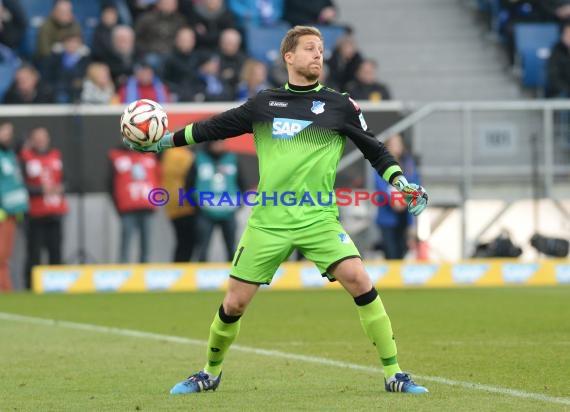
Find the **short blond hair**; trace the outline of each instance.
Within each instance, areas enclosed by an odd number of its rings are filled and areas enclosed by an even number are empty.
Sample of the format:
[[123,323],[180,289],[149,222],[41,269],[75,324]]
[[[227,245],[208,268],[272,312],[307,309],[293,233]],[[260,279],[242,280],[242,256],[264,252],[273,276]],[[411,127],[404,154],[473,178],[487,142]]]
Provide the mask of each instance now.
[[288,31],[283,39],[281,43],[280,50],[283,61],[285,61],[285,54],[296,49],[300,37],[307,35],[313,35],[319,37],[320,40],[323,41],[322,33],[315,27],[309,26],[295,26]]

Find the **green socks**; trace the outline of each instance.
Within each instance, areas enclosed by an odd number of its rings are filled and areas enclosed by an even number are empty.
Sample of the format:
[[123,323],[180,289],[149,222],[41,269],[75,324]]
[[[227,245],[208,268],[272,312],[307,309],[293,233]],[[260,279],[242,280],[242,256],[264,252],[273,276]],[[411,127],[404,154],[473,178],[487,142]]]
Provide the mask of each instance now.
[[361,323],[366,334],[375,346],[383,366],[385,378],[388,378],[401,371],[397,359],[397,351],[390,320],[387,314],[380,298],[374,287],[369,293],[354,298],[358,310]]
[[230,346],[238,335],[240,327],[240,316],[230,316],[225,314],[222,305],[216,314],[210,328],[210,332],[208,341],[207,356],[207,363],[203,371],[213,376],[217,376],[221,373],[223,360]]

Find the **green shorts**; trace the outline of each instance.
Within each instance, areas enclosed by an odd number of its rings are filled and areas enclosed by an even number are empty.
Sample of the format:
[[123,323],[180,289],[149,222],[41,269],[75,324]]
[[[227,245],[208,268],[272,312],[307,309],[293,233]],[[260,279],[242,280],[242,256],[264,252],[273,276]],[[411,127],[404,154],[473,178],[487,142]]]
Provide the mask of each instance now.
[[329,220],[316,222],[306,227],[291,230],[283,229],[269,229],[247,226],[241,238],[233,259],[230,276],[242,281],[255,284],[269,284],[281,263],[287,260],[293,251],[297,249],[309,260],[315,263],[321,273],[331,281],[336,280],[329,271],[333,265],[345,259],[353,257],[360,257],[360,253],[342,226],[337,220]]

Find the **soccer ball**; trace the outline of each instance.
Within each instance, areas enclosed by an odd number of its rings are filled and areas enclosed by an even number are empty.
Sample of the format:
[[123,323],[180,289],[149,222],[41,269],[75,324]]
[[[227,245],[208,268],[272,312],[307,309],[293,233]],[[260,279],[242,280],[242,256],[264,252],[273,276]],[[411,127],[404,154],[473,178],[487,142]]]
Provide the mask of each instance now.
[[166,131],[168,126],[168,118],[166,113],[160,104],[154,101],[147,99],[140,99],[129,104],[125,109],[120,120],[122,136],[128,140],[140,146],[149,146],[157,142],[162,138]]

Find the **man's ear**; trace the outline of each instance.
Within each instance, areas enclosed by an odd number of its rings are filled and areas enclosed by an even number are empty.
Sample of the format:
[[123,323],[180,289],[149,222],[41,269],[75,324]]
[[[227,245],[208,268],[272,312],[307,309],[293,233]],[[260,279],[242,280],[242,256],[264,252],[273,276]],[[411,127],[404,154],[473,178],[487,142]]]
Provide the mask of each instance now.
[[293,55],[293,51],[292,53],[291,51],[284,54],[284,59],[286,64],[290,64],[292,63]]

